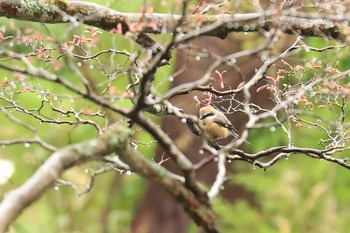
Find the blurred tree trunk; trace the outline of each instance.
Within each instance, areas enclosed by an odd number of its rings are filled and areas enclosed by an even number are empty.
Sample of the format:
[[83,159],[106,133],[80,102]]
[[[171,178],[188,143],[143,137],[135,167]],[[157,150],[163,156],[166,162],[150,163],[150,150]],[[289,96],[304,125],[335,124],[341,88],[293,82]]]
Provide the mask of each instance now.
[[[132,233],[152,233],[156,232],[179,233],[186,232],[189,221],[188,217],[184,211],[159,187],[150,183],[147,188],[143,197],[135,214],[132,226]],[[198,162],[204,155],[199,155],[198,151],[200,150],[202,141],[190,132],[187,126],[174,117],[169,116],[164,118],[162,123],[162,127],[175,141],[180,148],[194,162]],[[185,51],[179,51],[177,55],[176,69],[174,73],[178,72],[182,73],[173,80],[173,87],[185,82],[190,82],[195,80],[202,76],[213,62],[213,58],[206,58],[199,61],[192,56],[187,55]],[[199,49],[204,48],[211,52],[222,56],[230,54],[241,50],[241,42],[232,36],[224,40],[206,37],[202,37],[192,42],[192,46],[198,46]],[[225,198],[232,201],[236,199],[246,199],[252,203],[254,198],[253,195],[245,190],[240,186],[230,184],[226,186],[221,195]],[[180,107],[187,113],[197,114],[198,110],[193,99],[195,95],[202,96],[200,92],[194,93],[188,95],[176,97],[172,99],[174,105]],[[248,78],[252,77],[256,68],[260,66],[262,61],[257,57],[248,57],[245,61],[241,61],[241,64],[237,64],[243,75]],[[211,162],[198,171],[198,178],[207,183],[211,184],[215,178],[217,170],[215,162]],[[231,82],[226,84],[236,87],[243,81],[241,75],[231,67],[221,67],[222,70],[227,70],[226,77],[232,77]],[[232,114],[235,118],[231,120],[238,130],[245,120],[243,115]],[[170,161],[166,161],[163,165],[174,172],[176,166]],[[159,147],[157,151],[156,161],[159,161],[164,151]],[[260,97],[259,102],[268,100]]]

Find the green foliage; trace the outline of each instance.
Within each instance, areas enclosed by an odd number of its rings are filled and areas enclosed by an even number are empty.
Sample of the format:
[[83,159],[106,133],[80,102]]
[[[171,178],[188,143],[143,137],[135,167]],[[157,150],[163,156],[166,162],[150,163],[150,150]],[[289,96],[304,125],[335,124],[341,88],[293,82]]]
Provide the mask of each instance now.
[[[127,173],[121,174],[117,171],[112,171],[96,177],[92,191],[82,196],[76,194],[85,190],[92,171],[107,164],[93,163],[76,168],[72,168],[63,175],[63,179],[76,184],[77,192],[70,187],[52,185],[50,189],[43,197],[20,216],[11,227],[10,232],[27,233],[42,232],[44,228],[49,232],[121,232],[127,232],[145,185],[145,181],[136,175]],[[90,113],[95,113],[100,110],[88,100],[78,98],[64,97],[72,95],[71,91],[57,83],[40,80],[40,90],[36,89],[38,82],[38,78],[26,76],[19,80],[16,74],[0,70],[0,84],[6,78],[9,83],[13,80],[15,87],[6,86],[6,90],[0,90],[10,93],[20,92],[24,87],[33,89],[13,96],[17,105],[37,113],[39,109],[41,115],[46,122],[16,111],[11,112],[15,117],[32,125],[37,129],[39,137],[58,148],[90,139],[98,135],[96,128],[89,124],[77,126],[73,124],[51,124],[49,119],[60,119],[61,121],[72,122],[76,120],[74,114],[63,115],[58,112],[52,111],[52,105],[64,111],[69,111],[72,107],[76,113],[80,111],[88,113],[80,115],[81,119],[91,119]],[[81,85],[80,77],[72,71],[70,65],[79,67],[84,76],[93,79],[95,83],[102,83],[95,89],[100,93],[110,85],[115,89],[110,89],[110,94],[118,96],[129,83],[129,77],[127,73],[120,73],[116,79],[109,83],[96,60],[85,60],[70,58],[63,58],[56,60],[60,54],[55,48],[56,41],[62,44],[73,40],[75,35],[83,35],[89,38],[84,25],[78,28],[72,27],[67,30],[67,24],[44,25],[10,20],[6,25],[6,35],[16,36],[19,30],[22,35],[22,43],[16,43],[5,41],[0,42],[2,46],[19,53],[29,53],[33,51],[32,45],[36,45],[35,49],[40,49],[40,41],[54,39],[53,43],[47,42],[47,47],[52,47],[53,51],[44,54],[50,54],[55,62],[49,61],[50,57],[44,57],[43,61],[31,60],[35,65],[57,74],[62,78],[76,85]],[[14,163],[16,169],[11,181],[1,186],[0,196],[24,183],[51,154],[34,143],[23,145],[0,147],[0,159],[8,159]],[[100,41],[89,53],[94,54],[102,50],[114,48],[120,51],[137,52],[140,47],[135,43],[129,43],[124,36],[101,31],[99,35]],[[0,140],[20,138],[27,139],[33,137],[33,133],[8,119],[4,115],[0,114],[2,136]],[[98,58],[108,72],[123,70],[123,66],[128,66],[131,62],[123,55],[106,53]],[[140,142],[138,149],[143,155],[152,158],[156,145],[145,132],[137,131],[134,134],[135,141]],[[169,87],[169,80],[163,78],[169,76],[173,68],[172,64],[162,68],[157,72],[155,82],[158,88],[157,92],[163,92]],[[139,12],[145,1],[141,0],[128,4],[124,1],[112,1],[113,7],[119,11],[134,12]],[[119,106],[131,106],[128,100],[115,98],[114,103]],[[92,119],[102,126],[107,124],[103,117],[96,116]],[[158,11],[160,1],[154,1],[153,8]],[[113,116],[111,124],[122,119],[118,116]],[[38,42],[32,40],[32,35],[38,32]],[[0,100],[1,106],[8,106],[6,101]],[[105,6],[105,1],[94,1]],[[74,47],[74,52],[80,54],[79,50]],[[169,40],[164,35],[164,44]],[[59,66],[59,72],[55,70]]]
[[[346,232],[350,226],[348,219],[350,199],[347,185],[350,181],[349,171],[332,164],[308,158],[306,155],[295,154],[264,171],[239,161],[231,162],[238,172],[231,177],[230,182],[241,185],[254,194],[254,205],[240,199],[232,203],[219,198],[214,201],[213,206],[218,216],[218,222],[221,232],[259,233],[320,232]],[[71,187],[53,185],[43,197],[20,216],[11,228],[10,232],[28,233],[41,232],[46,228],[50,232],[121,232],[127,232],[146,183],[142,178],[129,173],[121,175],[117,170],[96,177],[92,190],[87,194],[79,197]],[[41,90],[28,91],[14,96],[17,106],[25,106],[25,110],[39,111],[46,122],[19,112],[13,112],[13,116],[30,124],[38,130],[38,136],[58,148],[90,139],[98,135],[96,128],[91,125],[76,125],[68,123],[58,125],[49,123],[51,118],[69,122],[76,120],[74,114],[63,114],[52,110],[53,105],[65,111],[73,110],[87,113],[80,116],[84,120],[90,119],[90,113],[96,113],[100,110],[88,100],[64,97],[73,94],[68,89],[56,83],[40,80]],[[53,72],[58,64],[61,68],[57,74],[75,85],[81,85],[80,77],[71,71],[70,65],[77,64],[83,76],[102,84],[96,87],[97,92],[110,91],[111,98],[124,92],[131,78],[126,71],[110,82],[106,82],[105,72],[121,70],[131,62],[125,55],[107,53],[98,57],[106,70],[102,70],[97,60],[84,60],[72,58],[41,62],[40,66]],[[9,146],[0,148],[0,158],[11,160],[16,166],[16,171],[9,182],[1,187],[0,196],[24,183],[51,154],[34,143],[29,144],[23,143],[23,146]],[[7,25],[6,35],[16,35],[17,29],[24,33],[23,43],[15,44],[4,42],[1,45],[20,53],[30,53],[33,49],[25,42],[33,32],[39,31],[47,38],[53,38],[62,44],[74,40],[74,36],[79,35],[89,36],[84,26],[69,29],[67,36],[62,36],[67,30],[67,25],[51,25],[29,24],[12,20],[17,28]],[[304,51],[291,64],[296,65],[305,63],[307,68],[313,59],[319,65],[329,64],[341,70],[350,69],[350,57],[344,49],[330,50],[323,53]],[[245,146],[247,151],[257,152],[272,146],[286,145],[288,137],[280,125],[272,125],[268,128],[251,130],[249,140],[255,147]],[[297,127],[291,119],[282,125],[286,127],[291,127],[296,146],[323,148],[319,143],[325,133],[307,124]],[[103,32],[99,35],[100,41],[90,52],[94,54],[102,50],[113,48],[123,51],[136,52],[140,47],[135,43],[129,43],[124,36]],[[145,2],[157,12],[166,13],[179,11],[175,4],[168,8],[160,1],[133,0],[131,5],[126,0],[110,1],[111,7],[119,11],[132,12],[140,12],[141,7]],[[99,169],[105,163],[92,163],[68,170],[63,176],[64,179],[76,184],[79,192],[84,191],[89,180],[92,170]],[[135,126],[132,140],[138,151],[147,158],[152,158],[157,145],[150,135]],[[34,134],[0,114],[1,129],[2,133],[0,139],[31,138]],[[317,102],[312,116],[304,116],[304,120],[317,120],[320,125],[336,131],[336,125],[329,125],[323,118],[334,120],[339,119],[340,110],[336,108],[331,110],[317,107]],[[20,80],[15,74],[0,70],[0,83],[6,78],[16,84],[10,91],[19,92],[25,88],[33,88],[37,86],[37,78],[27,76]],[[172,72],[174,59],[170,65],[163,67],[157,71],[155,79],[156,91],[163,94],[170,86],[168,78]],[[243,44],[243,48],[253,48],[262,42],[253,35],[240,35],[249,41]],[[111,117],[111,123],[102,118],[94,115],[93,120],[101,126],[124,120],[117,116]],[[330,45],[326,40],[313,38],[307,42],[315,47]],[[307,72],[296,72],[303,82],[319,72],[312,70]],[[118,106],[131,106],[130,100],[115,97],[114,104]],[[169,41],[169,36],[157,35],[165,45]],[[60,53],[53,49],[51,56],[57,58]],[[248,2],[244,2],[243,11],[251,7]],[[289,76],[280,85],[292,82]],[[192,226],[188,232],[197,232],[197,228]],[[108,6],[104,0],[93,1]],[[5,106],[7,102],[0,99],[0,105]],[[347,83],[350,77],[346,77],[342,82]],[[73,48],[78,55],[79,49]],[[160,120],[152,116],[153,121]],[[36,49],[41,49],[38,42]],[[339,53],[343,56],[339,61]],[[54,90],[52,93],[44,90]],[[349,114],[349,108],[344,109]],[[346,156],[346,150],[342,155]]]

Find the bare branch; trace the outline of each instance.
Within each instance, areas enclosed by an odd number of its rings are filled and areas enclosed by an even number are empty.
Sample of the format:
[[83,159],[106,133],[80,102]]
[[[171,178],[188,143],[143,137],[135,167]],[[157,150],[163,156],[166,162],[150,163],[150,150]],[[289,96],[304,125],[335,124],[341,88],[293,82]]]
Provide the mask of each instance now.
[[[271,166],[276,163],[279,159],[287,156],[290,154],[304,154],[312,158],[321,159],[334,163],[338,164],[345,168],[350,169],[350,163],[348,163],[348,158],[342,159],[333,157],[332,155],[338,152],[341,152],[345,150],[350,150],[350,148],[334,148],[321,150],[309,148],[302,148],[294,147],[290,148],[283,146],[278,147],[272,147],[268,149],[254,154],[250,154],[237,149],[232,150],[227,157],[229,159],[239,159],[237,155],[245,159],[253,164],[265,169]],[[266,163],[259,162],[257,159],[264,157],[272,156],[276,154],[273,159]]]
[[225,165],[226,161],[226,157],[225,154],[221,153],[219,154],[218,155],[218,159],[217,163],[218,165],[218,172],[215,180],[208,194],[209,199],[211,200],[216,196],[217,196],[220,191],[221,190],[226,179],[225,174],[226,176],[226,169]]
[[5,232],[11,223],[22,211],[36,200],[40,198],[47,188],[49,188],[65,170],[73,166],[95,159],[101,159],[105,156],[114,152],[118,153],[123,150],[128,142],[130,131],[126,128],[116,126],[109,132],[95,139],[78,144],[69,146],[58,151],[51,155],[42,166],[38,169],[34,175],[18,188],[7,193],[0,205],[0,215],[2,216],[0,219],[0,232]]
[[[0,1],[0,16],[30,21],[35,21],[45,23],[66,23],[71,22],[77,25],[81,22],[85,24],[97,27],[108,31],[117,28],[117,24],[121,25],[123,34],[128,31],[135,32],[133,25],[139,24],[141,18],[143,25],[142,32],[149,33],[156,33],[173,32],[177,26],[181,16],[177,15],[150,13],[124,13],[93,3],[82,1],[56,1],[55,5],[44,4],[40,1],[28,1],[32,4],[37,4],[35,8],[28,6],[26,1],[14,0]],[[338,27],[333,24],[334,21],[349,21],[349,19],[340,18],[335,16],[301,13],[292,13],[289,11],[277,11],[276,10],[258,13],[236,14],[221,14],[213,16],[195,14],[188,17],[185,25],[181,27],[181,31],[185,33],[192,32],[187,37],[195,37],[202,34],[224,38],[231,32],[244,32],[264,30],[268,30],[278,25],[283,27],[285,33],[293,33],[297,32],[301,35],[306,36],[329,36],[333,38],[338,39],[342,37]],[[204,30],[195,31],[195,27],[200,26],[205,26],[212,25]],[[193,23],[200,20],[202,24],[193,26]],[[35,17],[38,15],[42,17]]]
[[183,183],[177,179],[174,179],[172,174],[159,165],[146,160],[136,153],[129,149],[127,153],[123,153],[119,154],[121,160],[129,165],[131,169],[144,177],[153,181],[160,185],[171,195],[177,200],[182,203],[186,211],[190,214],[193,219],[198,225],[202,227],[209,233],[214,233],[218,232],[218,231],[215,225],[215,218],[210,206],[207,201],[202,199],[203,198],[192,191],[188,189],[187,180]]

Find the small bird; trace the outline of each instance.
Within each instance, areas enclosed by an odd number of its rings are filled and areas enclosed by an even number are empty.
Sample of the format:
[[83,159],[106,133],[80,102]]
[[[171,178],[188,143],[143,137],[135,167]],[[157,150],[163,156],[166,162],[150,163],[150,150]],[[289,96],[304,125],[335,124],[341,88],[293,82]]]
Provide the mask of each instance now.
[[239,136],[236,130],[227,117],[220,111],[211,106],[204,106],[206,107],[202,107],[199,111],[199,120],[200,128],[202,129],[204,137],[208,140],[211,141],[216,141],[220,139],[223,139],[231,135],[238,139]]

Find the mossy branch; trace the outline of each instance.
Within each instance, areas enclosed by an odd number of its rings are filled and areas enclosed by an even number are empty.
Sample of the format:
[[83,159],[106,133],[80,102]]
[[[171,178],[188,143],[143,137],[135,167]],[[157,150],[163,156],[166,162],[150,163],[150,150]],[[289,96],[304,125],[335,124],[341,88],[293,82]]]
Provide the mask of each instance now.
[[[33,0],[29,1],[19,0],[4,0],[0,2],[0,16],[22,20],[46,23],[72,23],[78,25],[82,22],[87,25],[94,26],[109,31],[116,28],[120,24],[122,33],[130,32],[159,34],[162,33],[172,33],[178,25],[178,21],[182,18],[180,15],[162,14],[156,13],[124,13],[104,6],[89,2],[83,1],[54,1],[54,5],[49,1],[45,1]],[[304,36],[310,36],[327,37],[332,39],[343,40],[346,36],[337,24],[342,25],[343,22],[349,22],[347,18],[341,18],[330,15],[292,13],[288,11],[271,10],[257,13],[229,14],[203,15],[188,15],[181,28],[182,33],[194,33],[193,37],[200,35],[207,35],[222,38],[226,38],[229,33],[234,32],[248,32],[266,30],[277,27],[286,33],[295,33]]]
[[0,232],[5,232],[9,226],[24,209],[40,198],[47,189],[52,186],[59,176],[66,170],[71,167],[88,161],[101,159],[106,155],[113,153],[118,154],[126,148],[131,132],[130,128],[119,126],[115,126],[105,134],[95,139],[72,145],[64,148],[56,152],[49,157],[43,165],[41,165],[34,175],[30,178],[22,185],[16,189],[11,191],[5,195],[0,205]]

